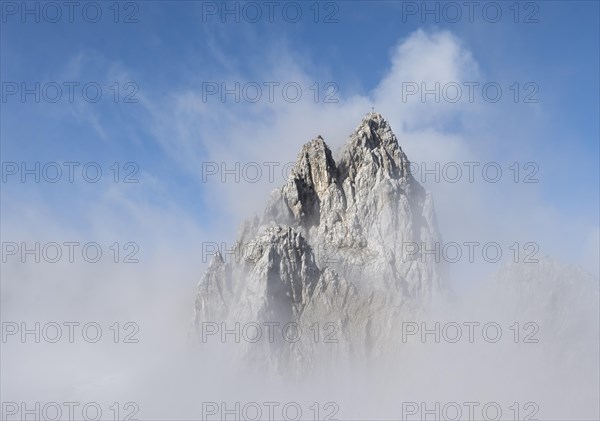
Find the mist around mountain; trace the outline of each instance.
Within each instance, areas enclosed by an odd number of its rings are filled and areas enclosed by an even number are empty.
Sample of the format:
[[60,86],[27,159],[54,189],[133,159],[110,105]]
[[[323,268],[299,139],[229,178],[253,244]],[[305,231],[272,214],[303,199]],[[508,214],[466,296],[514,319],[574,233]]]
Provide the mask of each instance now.
[[[231,367],[258,373],[262,382],[274,377],[290,382],[288,391],[320,384],[326,395],[334,394],[352,417],[398,417],[398,398],[422,403],[436,400],[498,402],[505,411],[501,419],[512,419],[506,409],[519,400],[520,410],[530,416],[543,414],[548,419],[586,419],[595,415],[594,397],[598,392],[598,280],[580,269],[548,257],[502,265],[497,272],[468,291],[454,291],[452,276],[443,262],[423,258],[411,248],[416,244],[431,251],[442,238],[437,226],[432,196],[411,176],[409,162],[388,122],[378,113],[368,113],[336,156],[320,136],[303,145],[288,181],[272,193],[263,215],[242,223],[232,258],[216,254],[199,284],[195,303],[193,333],[202,352],[224,352]],[[363,401],[371,387],[382,392]],[[236,324],[240,338],[235,339]]]

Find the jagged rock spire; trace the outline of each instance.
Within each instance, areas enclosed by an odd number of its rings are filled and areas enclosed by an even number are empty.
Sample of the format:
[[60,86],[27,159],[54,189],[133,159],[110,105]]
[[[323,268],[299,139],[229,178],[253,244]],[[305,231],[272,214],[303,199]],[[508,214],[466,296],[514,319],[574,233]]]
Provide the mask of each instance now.
[[[438,237],[431,198],[409,173],[409,162],[389,124],[378,112],[368,113],[349,138],[337,163],[321,135],[302,146],[289,180],[273,193],[261,220],[245,223],[237,247],[251,240],[258,245],[256,260],[211,265],[200,282],[196,304],[196,320],[218,319],[256,321],[275,318],[282,322],[310,323],[337,320],[344,323],[346,345],[354,349],[365,345],[365,334],[371,343],[365,352],[369,353],[385,342],[385,334],[393,335],[394,323],[402,319],[402,314],[413,313],[424,307],[441,286],[437,265],[406,255],[406,245],[410,243],[432,248]],[[297,356],[310,354],[313,350],[309,343],[293,344]],[[279,350],[275,353],[281,359],[286,352]]]

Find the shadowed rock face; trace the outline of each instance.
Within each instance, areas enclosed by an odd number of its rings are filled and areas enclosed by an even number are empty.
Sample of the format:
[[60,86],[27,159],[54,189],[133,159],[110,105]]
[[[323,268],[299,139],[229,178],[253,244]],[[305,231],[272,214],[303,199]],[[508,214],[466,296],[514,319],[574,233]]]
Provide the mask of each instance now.
[[318,345],[313,335],[306,334],[310,324],[335,324],[335,346],[329,346],[327,352],[332,355],[358,356],[384,353],[386,346],[398,336],[398,325],[408,317],[413,317],[424,309],[435,294],[441,290],[438,268],[430,262],[423,262],[416,254],[406,252],[415,245],[432,249],[438,238],[432,199],[410,174],[408,160],[386,120],[378,113],[369,113],[350,137],[337,162],[325,142],[320,136],[303,146],[287,183],[273,192],[262,219],[244,222],[240,231],[235,251],[244,258],[225,263],[219,255],[215,257],[199,284],[195,308],[196,329],[204,322],[293,322],[305,327],[304,333],[297,342],[255,347],[269,353],[268,358],[278,365],[291,360],[301,364],[316,358]]

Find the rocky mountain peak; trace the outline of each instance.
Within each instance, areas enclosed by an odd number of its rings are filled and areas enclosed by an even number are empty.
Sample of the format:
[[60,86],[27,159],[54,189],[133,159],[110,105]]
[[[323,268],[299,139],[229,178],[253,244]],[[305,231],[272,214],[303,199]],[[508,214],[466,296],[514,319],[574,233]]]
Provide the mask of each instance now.
[[366,146],[377,147],[383,143],[388,144],[394,143],[397,145],[397,140],[394,135],[388,122],[382,115],[376,112],[371,112],[364,117],[361,123],[357,128],[355,132],[357,139],[367,139]]
[[379,113],[369,113],[363,119],[361,123],[350,137],[342,155],[339,166],[342,178],[350,177],[352,179],[356,178],[357,173],[363,168],[374,177],[387,177],[396,179],[410,176],[408,159],[402,150],[390,125]]
[[[369,341],[367,354],[378,348],[378,335],[392,332],[405,316],[425,307],[434,295],[442,289],[436,264],[405,256],[405,245],[410,242],[432,249],[438,237],[432,199],[409,173],[409,162],[389,124],[379,113],[369,113],[350,136],[337,163],[323,138],[319,136],[302,146],[295,165],[287,182],[273,191],[262,219],[244,222],[236,248],[242,248],[250,242],[254,243],[252,260],[236,261],[211,265],[200,282],[196,302],[196,326],[204,320],[219,322],[226,320],[259,322],[276,320],[297,322],[301,325],[318,322],[339,322],[348,330],[344,333],[349,349],[360,349]],[[295,354],[308,357],[315,349],[309,344],[293,345]]]
[[303,145],[291,174],[292,178],[296,180],[301,180],[318,194],[323,192],[337,178],[337,167],[332,155],[331,151],[321,136],[318,137]]

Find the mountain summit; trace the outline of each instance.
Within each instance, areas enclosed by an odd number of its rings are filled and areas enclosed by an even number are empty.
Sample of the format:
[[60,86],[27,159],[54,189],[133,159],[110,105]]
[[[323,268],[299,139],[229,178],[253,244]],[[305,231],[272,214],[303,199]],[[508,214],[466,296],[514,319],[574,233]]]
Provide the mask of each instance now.
[[[397,337],[399,323],[422,311],[441,287],[436,263],[423,261],[414,253],[407,253],[407,247],[432,249],[439,240],[431,197],[411,175],[409,162],[388,122],[379,113],[369,113],[350,136],[337,161],[321,136],[303,145],[287,183],[273,191],[263,216],[243,223],[235,247],[236,258],[225,262],[219,254],[215,256],[199,284],[195,307],[195,328],[201,331],[205,322],[220,323],[295,323],[304,333],[299,341],[275,341],[257,349],[267,353],[269,361],[279,365],[292,359],[297,362],[312,360],[319,345],[308,327],[329,324],[335,331],[335,352],[366,356],[383,353],[387,343]],[[252,354],[252,346],[245,350]]]

